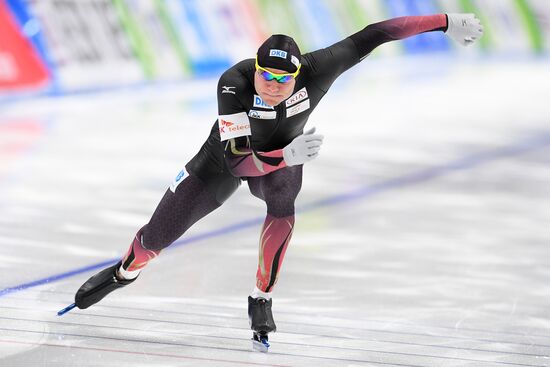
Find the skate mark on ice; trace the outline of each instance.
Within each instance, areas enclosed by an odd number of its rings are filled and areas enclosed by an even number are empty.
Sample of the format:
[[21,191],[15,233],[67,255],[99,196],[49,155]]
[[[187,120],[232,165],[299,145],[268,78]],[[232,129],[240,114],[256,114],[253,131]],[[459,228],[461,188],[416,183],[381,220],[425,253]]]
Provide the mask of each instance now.
[[[544,348],[550,348],[550,345],[529,343],[514,342],[490,339],[486,339],[455,336],[449,336],[442,334],[398,331],[372,327],[358,327],[339,325],[328,325],[325,323],[319,323],[288,321],[279,321],[282,324],[327,328],[332,328],[343,330],[375,332],[402,335],[406,335],[432,337],[444,337],[452,339],[468,340],[495,343],[502,343],[527,346],[534,346]],[[166,310],[132,307],[108,305],[96,305],[100,307],[107,309],[128,311],[127,310],[150,313],[154,312],[162,314],[168,314],[192,316],[207,317],[210,319],[214,317],[226,319],[242,320],[242,315],[232,315],[215,313],[195,312]],[[535,337],[543,339],[550,339],[550,335],[534,333],[525,333],[505,331],[499,331],[475,328],[461,328],[460,331],[465,332],[475,332],[496,335],[516,337]],[[393,322],[392,320],[391,324],[406,327],[411,327],[431,329],[440,329],[452,331],[458,331],[453,327],[437,326],[417,324],[406,322]],[[1,305],[0,309],[4,309],[24,310],[37,312],[44,311],[33,307],[9,306]],[[34,302],[51,303],[58,304],[64,301],[37,300],[18,296],[20,297],[9,297],[15,300],[31,300]],[[277,315],[309,316],[310,314],[305,313],[278,311]],[[352,321],[357,324],[357,319],[330,316],[329,319],[336,320]],[[360,322],[369,322],[387,324],[387,321],[371,319],[361,319]],[[217,305],[216,308],[222,308],[242,311],[240,308],[228,306]],[[91,314],[87,311],[85,315],[108,318],[113,316],[97,314]],[[70,294],[74,294],[67,292],[49,292],[51,293]],[[351,337],[340,337],[346,339],[356,339]],[[136,319],[142,321],[148,321],[148,319]],[[189,306],[199,306],[194,303]],[[315,334],[315,336],[325,336],[323,335]],[[76,310],[73,314],[79,314]],[[333,337],[332,333],[329,337]]]
[[[328,339],[343,339],[353,341],[359,341],[428,347],[439,349],[469,351],[506,355],[513,355],[529,357],[542,357],[542,353],[526,353],[507,351],[490,350],[486,349],[417,343],[388,340],[346,337],[341,337],[330,335],[290,332],[285,332],[276,333],[280,335],[296,335],[305,336],[324,337]],[[227,340],[242,341],[243,337],[230,337],[226,336],[179,332],[166,330],[158,331],[141,328],[132,328],[116,326],[74,323],[62,321],[46,321],[35,319],[30,319],[6,317],[0,317],[0,319],[18,321],[44,323],[52,325],[77,326],[111,330],[138,331],[154,334],[167,335],[179,335],[184,336],[199,337],[207,339],[220,339]],[[371,352],[395,354],[411,356],[418,356],[434,358],[441,358],[437,356],[406,353],[399,353],[360,348],[340,346],[312,344],[310,343],[276,341],[276,345],[304,346],[325,349],[343,350],[361,352]],[[535,344],[528,344],[469,338],[462,337],[458,338],[450,337],[443,335],[419,334],[391,332],[395,334],[402,334],[429,337],[433,337],[438,339],[459,339],[464,340],[535,347]],[[160,321],[171,324],[199,326],[202,327],[210,327],[216,329],[224,328],[234,330],[242,330],[247,334],[250,330],[245,328],[216,325],[166,321]],[[153,322],[159,322],[159,320],[129,318],[133,321],[137,320]],[[22,331],[18,329],[0,329],[1,330]],[[63,333],[47,333],[49,334],[64,335]],[[90,316],[105,317],[101,315],[86,315]],[[542,348],[550,348],[549,346],[538,346]],[[108,317],[111,318],[121,319],[121,317]],[[24,331],[33,332],[28,330]]]
[[[241,315],[216,314],[200,312],[161,310],[157,308],[142,308],[125,306],[106,305],[102,304],[97,306],[110,309],[130,310],[148,312],[158,312],[166,314],[185,315],[229,318],[239,320],[243,319]],[[550,335],[546,334],[532,333],[527,334],[518,332],[491,330],[468,327],[460,327],[460,331],[485,333],[487,334],[507,336],[532,337],[550,339]],[[354,330],[376,331],[392,333],[386,329],[380,329],[353,327],[347,326],[319,324],[289,321],[280,321],[284,324],[330,327],[341,329]],[[448,330],[457,332],[457,328],[453,326],[446,326],[426,325],[409,322],[401,322],[392,320],[390,324],[411,327]],[[368,322],[384,324],[388,324],[388,320],[381,320],[366,318],[348,318],[340,316],[325,316],[324,319],[350,321],[355,323],[362,322]],[[65,299],[54,301],[17,296],[13,296],[9,299],[20,300],[29,300],[34,302],[53,303],[64,303]],[[306,316],[311,316],[311,314],[306,312],[302,312],[278,310],[277,315]],[[49,293],[74,296],[74,292],[69,292],[54,290],[34,290],[30,289],[29,293],[35,292],[42,293],[46,292]],[[216,309],[224,309],[236,311],[242,311],[242,309],[237,307],[221,305],[217,305]],[[502,342],[519,345],[545,347],[550,348],[550,344],[546,345],[526,343]],[[17,309],[21,309],[33,311],[40,311],[35,308],[0,306],[0,308]],[[181,303],[187,307],[207,307],[207,304],[187,303]],[[464,338],[466,339],[479,341],[501,343],[500,341],[484,339],[476,339]],[[427,334],[404,332],[403,334],[412,335],[435,336],[432,334]],[[444,336],[439,334],[437,336]]]
[[[158,345],[163,345],[194,348],[214,350],[237,351],[252,353],[248,348],[241,349],[236,348],[205,346],[184,343],[168,342],[162,342],[140,339],[119,338],[68,333],[45,333],[41,331],[33,331],[18,329],[0,328],[0,330],[7,331],[36,334],[51,335],[57,337],[80,337],[90,339],[108,340],[129,342]],[[522,366],[529,367],[545,367],[542,365],[538,365],[487,360],[479,359],[453,357],[426,355],[422,354],[398,352],[393,352],[373,350],[363,350],[367,352],[391,355],[431,358],[445,360],[449,361],[454,360],[468,362],[491,363],[498,365]],[[367,363],[383,365],[392,365],[416,367],[424,367],[420,365],[407,365],[395,363],[383,362],[369,360],[328,357],[322,357],[292,353],[269,352],[269,355],[274,355],[298,357],[321,360],[331,360],[344,362],[363,363]],[[5,342],[1,338],[0,342]],[[66,347],[72,347],[70,344]],[[40,343],[32,343],[40,345]]]

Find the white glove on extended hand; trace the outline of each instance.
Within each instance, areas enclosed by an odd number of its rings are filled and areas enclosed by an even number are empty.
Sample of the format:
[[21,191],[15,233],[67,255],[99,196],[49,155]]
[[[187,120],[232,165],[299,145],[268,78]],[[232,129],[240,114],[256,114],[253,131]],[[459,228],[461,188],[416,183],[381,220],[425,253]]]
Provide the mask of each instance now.
[[323,142],[324,136],[319,134],[314,134],[315,128],[312,129],[297,137],[283,149],[283,157],[287,166],[293,166],[303,164],[317,157],[318,153]]
[[448,29],[446,33],[448,36],[457,42],[465,46],[472,44],[483,35],[483,27],[480,20],[476,18],[474,14],[469,13],[467,14],[447,14],[448,20]]

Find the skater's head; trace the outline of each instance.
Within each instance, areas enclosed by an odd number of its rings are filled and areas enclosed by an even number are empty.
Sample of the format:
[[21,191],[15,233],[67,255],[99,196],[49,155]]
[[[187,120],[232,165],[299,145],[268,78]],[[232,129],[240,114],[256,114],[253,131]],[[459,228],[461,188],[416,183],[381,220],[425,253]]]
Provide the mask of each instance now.
[[288,98],[292,93],[296,83],[295,79],[299,74],[301,66],[300,60],[301,54],[298,46],[294,40],[290,37],[285,35],[272,35],[262,44],[258,50],[256,58],[256,71],[254,81],[256,91],[267,105],[275,106]]
[[257,61],[260,66],[264,68],[271,68],[280,70],[286,73],[291,74],[299,72],[301,53],[299,48],[293,38],[285,35],[277,34],[270,37],[260,46],[257,52]]

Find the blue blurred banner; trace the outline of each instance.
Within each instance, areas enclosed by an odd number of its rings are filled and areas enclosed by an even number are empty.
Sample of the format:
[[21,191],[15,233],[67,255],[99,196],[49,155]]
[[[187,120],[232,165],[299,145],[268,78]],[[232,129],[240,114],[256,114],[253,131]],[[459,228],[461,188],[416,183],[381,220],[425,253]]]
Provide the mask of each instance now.
[[[11,18],[17,26],[18,36],[0,34],[0,56],[5,60],[17,58],[10,46],[19,36],[29,41],[31,51],[47,70],[47,83],[29,83],[23,91],[37,94],[69,92],[153,82],[161,80],[174,80],[197,75],[215,75],[242,58],[253,57],[262,40],[275,33],[287,33],[296,39],[304,52],[327,46],[372,23],[393,17],[408,15],[420,15],[455,12],[474,12],[485,24],[486,36],[469,52],[482,54],[533,55],[544,53],[550,49],[550,0],[459,0],[450,2],[443,0],[220,0],[44,0],[0,0],[8,10],[4,16]],[[387,49],[392,49],[392,56],[432,52],[443,53],[455,52],[456,47],[442,33],[434,32],[420,35],[377,50],[374,56],[388,57]],[[1,78],[6,72],[0,63],[0,97],[15,93]]]

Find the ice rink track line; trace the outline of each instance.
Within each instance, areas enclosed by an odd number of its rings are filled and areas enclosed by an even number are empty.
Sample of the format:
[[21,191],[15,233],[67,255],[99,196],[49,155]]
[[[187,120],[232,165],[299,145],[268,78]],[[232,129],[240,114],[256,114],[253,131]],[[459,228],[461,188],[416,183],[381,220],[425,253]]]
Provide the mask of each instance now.
[[[78,337],[105,340],[121,341],[138,343],[160,345],[195,348],[202,349],[211,349],[223,351],[227,351],[251,353],[258,353],[247,349],[229,348],[195,345],[182,343],[166,342],[160,342],[145,340],[131,339],[108,337],[84,335],[79,334],[57,333],[51,335],[60,336]],[[364,360],[347,359],[331,357],[323,357],[286,353],[281,353],[270,351],[269,355],[275,355],[297,357],[313,359],[329,360],[342,362],[365,363],[372,363],[386,365],[411,366],[413,365],[403,365],[392,363],[379,362]],[[45,333],[42,331],[33,331],[16,329],[0,328],[0,330],[18,332],[38,334],[44,335],[50,333]],[[536,367],[541,367],[543,366],[523,365],[521,366]],[[244,343],[246,339],[242,339]],[[413,366],[416,367],[423,367],[421,366]]]
[[99,348],[68,345],[45,343],[38,343],[9,340],[0,339],[0,343],[6,343],[28,345],[43,346],[63,348],[86,350],[93,351],[104,352],[121,353],[135,355],[162,357],[205,361],[210,362],[217,362],[244,365],[275,367],[292,367],[288,365],[283,365],[258,363],[243,361],[237,361],[196,357],[171,354],[155,353],[150,353],[135,351],[131,351],[116,349]]
[[[477,332],[505,336],[534,337],[550,339],[550,335],[546,335],[533,333],[528,334],[515,332],[489,330],[485,329],[443,326],[416,324],[414,323],[371,319],[365,318],[355,319],[336,316],[323,316],[321,317],[337,320],[351,321],[355,323],[364,322],[370,322],[388,325],[398,325],[406,327],[411,327],[437,329],[470,332]],[[170,313],[178,315],[189,315],[211,317],[220,317],[238,319],[242,319],[242,317],[237,315],[219,315],[207,313],[191,312],[186,312],[169,310],[153,309],[107,305],[98,305],[104,308],[150,312]],[[326,327],[332,327],[341,329],[345,329],[375,331],[379,329],[371,329],[357,328],[346,326],[331,326],[316,324],[310,324],[298,323],[301,325],[306,325]],[[63,300],[56,301],[42,300],[38,300],[34,298],[17,296],[9,298],[22,300],[46,302],[58,304],[63,302]],[[74,292],[69,292],[50,290],[30,290],[30,292],[62,294],[74,296]],[[277,314],[281,315],[304,316],[311,317],[312,313],[307,313],[283,311],[277,311]],[[217,305],[217,309],[223,308],[228,310],[237,311],[242,311],[243,309],[236,307]],[[535,346],[546,348],[550,348],[550,345],[537,345],[529,343],[509,343],[511,344]],[[183,307],[199,307],[203,305],[191,303],[192,304],[179,304]],[[478,341],[491,342],[501,342],[492,340],[478,339],[474,339]],[[5,308],[16,309],[22,309],[33,310],[30,308],[26,308],[8,307],[4,306]],[[289,322],[281,321],[284,323],[296,324],[293,322]]]
[[[134,321],[163,323],[183,325],[207,327],[240,330],[249,330],[251,329],[233,326],[219,325],[168,320],[156,319],[149,319],[134,317],[105,315],[86,312],[82,314],[75,310],[74,315],[111,319],[122,319]],[[430,338],[443,338],[461,340],[489,342],[492,343],[504,343],[509,344],[535,346],[529,342],[529,344],[509,342],[502,342],[497,340],[472,338],[468,337],[427,334],[378,329],[352,329],[355,331],[361,331],[367,333],[379,333],[410,336],[418,336]],[[333,334],[305,333],[289,331],[285,331],[284,334],[297,335],[304,335],[347,340],[364,340],[361,338],[357,338],[346,336],[337,336]],[[350,329],[345,327],[335,326],[315,325],[296,322],[281,322],[281,324],[285,324],[329,328],[333,328],[341,330]],[[25,308],[5,306],[0,306],[0,309],[10,309],[31,311],[42,312],[46,312],[43,310],[37,310],[30,308]],[[546,345],[538,345],[539,347],[548,348]]]
[[[151,353],[128,351],[111,349],[75,346],[61,345],[45,343],[34,343],[0,339],[0,343],[7,343],[29,345],[44,346],[64,348],[74,349],[89,350],[105,352],[123,353],[137,355],[151,356],[166,357],[184,359],[188,359],[208,361],[218,361],[228,363],[238,363],[246,365],[257,365],[269,367],[293,367],[286,365],[278,365],[261,363],[230,361],[219,360],[193,357],[182,356],[169,354]],[[387,366],[410,367],[424,367],[426,366],[415,365],[378,362],[364,362],[368,363]],[[279,354],[270,352],[269,355]]]
[[[369,341],[390,343],[391,344],[399,344],[431,347],[443,349],[468,350],[491,353],[506,354],[500,351],[466,348],[443,346],[387,340],[378,339],[372,340],[368,338],[358,338],[341,336],[309,333],[303,332],[283,331],[278,333],[279,335],[286,334],[291,335],[320,337],[332,339],[369,342]],[[468,341],[503,344],[520,346],[544,348],[548,348],[548,346],[533,344],[511,342],[462,337],[456,337],[441,335],[420,334],[380,331],[376,330],[372,333],[380,332],[401,335],[407,335],[427,337],[441,339],[457,339],[463,341]],[[10,318],[8,317],[0,317],[0,319],[25,321],[32,322],[44,322],[53,324],[72,325],[82,325],[101,328],[109,328],[109,326],[101,325],[72,323],[52,321]],[[191,323],[162,321],[165,323],[198,326],[219,329],[243,330],[249,332],[248,328]],[[182,333],[178,332],[164,332],[169,334],[180,335],[233,339],[228,337],[213,337],[210,335]],[[512,352],[507,353],[510,354],[528,356],[540,356],[539,354]],[[346,347],[328,347],[335,349],[364,350],[361,349]],[[89,315],[88,316],[102,317],[111,318],[107,316]],[[141,321],[158,321],[154,320],[141,319]],[[326,346],[310,345],[316,347],[322,347],[327,348]],[[130,330],[144,330],[138,329],[123,328]],[[296,325],[308,326],[302,324],[296,323]]]
[[[469,155],[442,165],[432,167],[376,184],[361,187],[361,188],[306,204],[296,209],[297,213],[303,213],[323,207],[342,204],[351,201],[372,197],[380,193],[428,181],[458,171],[473,168],[483,164],[504,158],[518,156],[522,154],[531,152],[550,146],[550,131],[540,131],[537,135],[518,143]],[[7,294],[46,284],[86,272],[98,269],[115,263],[121,259],[117,257],[112,259],[34,281],[6,288],[0,290],[0,298]],[[254,226],[261,225],[264,221],[265,217],[260,217],[241,222],[218,229],[175,241],[167,250],[191,243],[231,233]]]
[[[131,331],[137,331],[167,335],[196,337],[208,339],[221,339],[239,341],[243,341],[242,337],[234,337],[183,332],[171,331],[164,330],[160,331],[136,328],[120,327],[121,326],[114,327],[107,325],[84,324],[61,321],[51,321],[6,317],[0,317],[1,320],[21,321],[26,322],[46,323],[52,325],[79,326],[100,329],[98,328]],[[461,351],[468,351],[498,354],[506,356],[512,355],[530,357],[542,357],[541,354],[491,350],[465,347],[459,347],[417,343],[367,338],[345,338],[352,341],[357,341],[394,344],[414,346]],[[358,352],[370,352],[373,350],[367,349],[341,346],[323,345],[316,344],[295,342],[285,342],[277,340],[276,345],[285,345],[304,346],[318,348],[353,351]],[[300,335],[326,337],[320,335],[304,333],[290,333],[283,331],[278,334]],[[537,345],[504,342],[488,341],[489,342],[503,344],[509,344],[533,347]],[[250,331],[248,329],[234,327],[233,329]],[[326,339],[337,339],[339,338],[330,336]],[[203,326],[218,328],[217,326],[205,325]],[[476,339],[467,339],[470,341],[479,341]],[[440,336],[441,340],[446,337]]]
[[[210,349],[224,351],[247,352],[255,353],[248,349],[233,348],[227,347],[195,345],[191,344],[172,342],[165,342],[137,339],[120,338],[100,336],[68,333],[46,333],[43,331],[39,331],[5,328],[0,328],[0,330],[13,332],[17,332],[46,335],[51,335],[57,337],[78,337],[90,339],[95,339],[137,343],[172,346],[205,349]],[[446,360],[454,360],[467,362],[490,363],[498,365],[522,366],[527,367],[547,367],[544,365],[539,365],[487,360],[454,357],[438,356],[419,354],[414,353],[394,352],[364,349],[363,352],[400,356],[416,357]],[[293,353],[283,353],[270,351],[268,355],[275,355],[306,358],[357,363],[365,363],[389,365],[400,365],[394,363],[373,361],[369,360],[328,357],[313,356]]]
[[[380,333],[402,335],[418,336],[432,338],[442,338],[473,341],[489,343],[495,343],[522,346],[544,348],[550,348],[550,345],[506,341],[473,337],[445,335],[441,333],[436,335],[418,332],[415,333],[383,329],[342,326],[286,321],[278,321],[281,325],[286,324],[312,327],[331,328],[341,330],[349,330],[370,333]],[[99,307],[110,309],[130,310],[147,312],[168,313],[180,315],[189,315],[210,318],[228,318],[238,320],[242,320],[241,316],[233,316],[198,313],[190,313],[174,311],[166,311],[155,309],[148,309],[129,307],[121,307],[100,305]],[[547,336],[542,336],[533,334],[519,333],[512,333],[483,330],[474,330],[474,332],[480,332],[505,336],[548,338]],[[179,323],[189,325],[228,328],[233,328],[214,325],[197,324],[181,321],[180,322],[156,320],[137,318],[131,318],[132,320],[141,321]],[[444,328],[444,327],[419,325],[407,323],[395,323],[391,322],[390,325],[400,325],[406,327],[429,328],[442,328],[446,330],[461,331],[469,331],[465,329]],[[342,337],[331,335],[285,332],[289,334],[306,335],[340,339],[357,340],[363,340],[362,338]],[[129,318],[122,316],[115,316],[103,315],[86,312],[80,313],[77,309],[73,314],[85,316],[90,316],[102,318]],[[6,309],[21,310],[39,312],[44,312],[46,310],[26,307],[7,306],[1,305],[0,309]],[[400,342],[375,339],[378,341],[382,341],[390,343],[397,343],[417,345],[416,343]],[[41,302],[46,302],[58,304],[60,302],[39,300]],[[486,351],[498,353],[498,351],[490,351]],[[40,321],[38,320],[28,320],[31,321]],[[6,317],[0,317],[1,320]],[[233,329],[240,329],[236,327]]]

